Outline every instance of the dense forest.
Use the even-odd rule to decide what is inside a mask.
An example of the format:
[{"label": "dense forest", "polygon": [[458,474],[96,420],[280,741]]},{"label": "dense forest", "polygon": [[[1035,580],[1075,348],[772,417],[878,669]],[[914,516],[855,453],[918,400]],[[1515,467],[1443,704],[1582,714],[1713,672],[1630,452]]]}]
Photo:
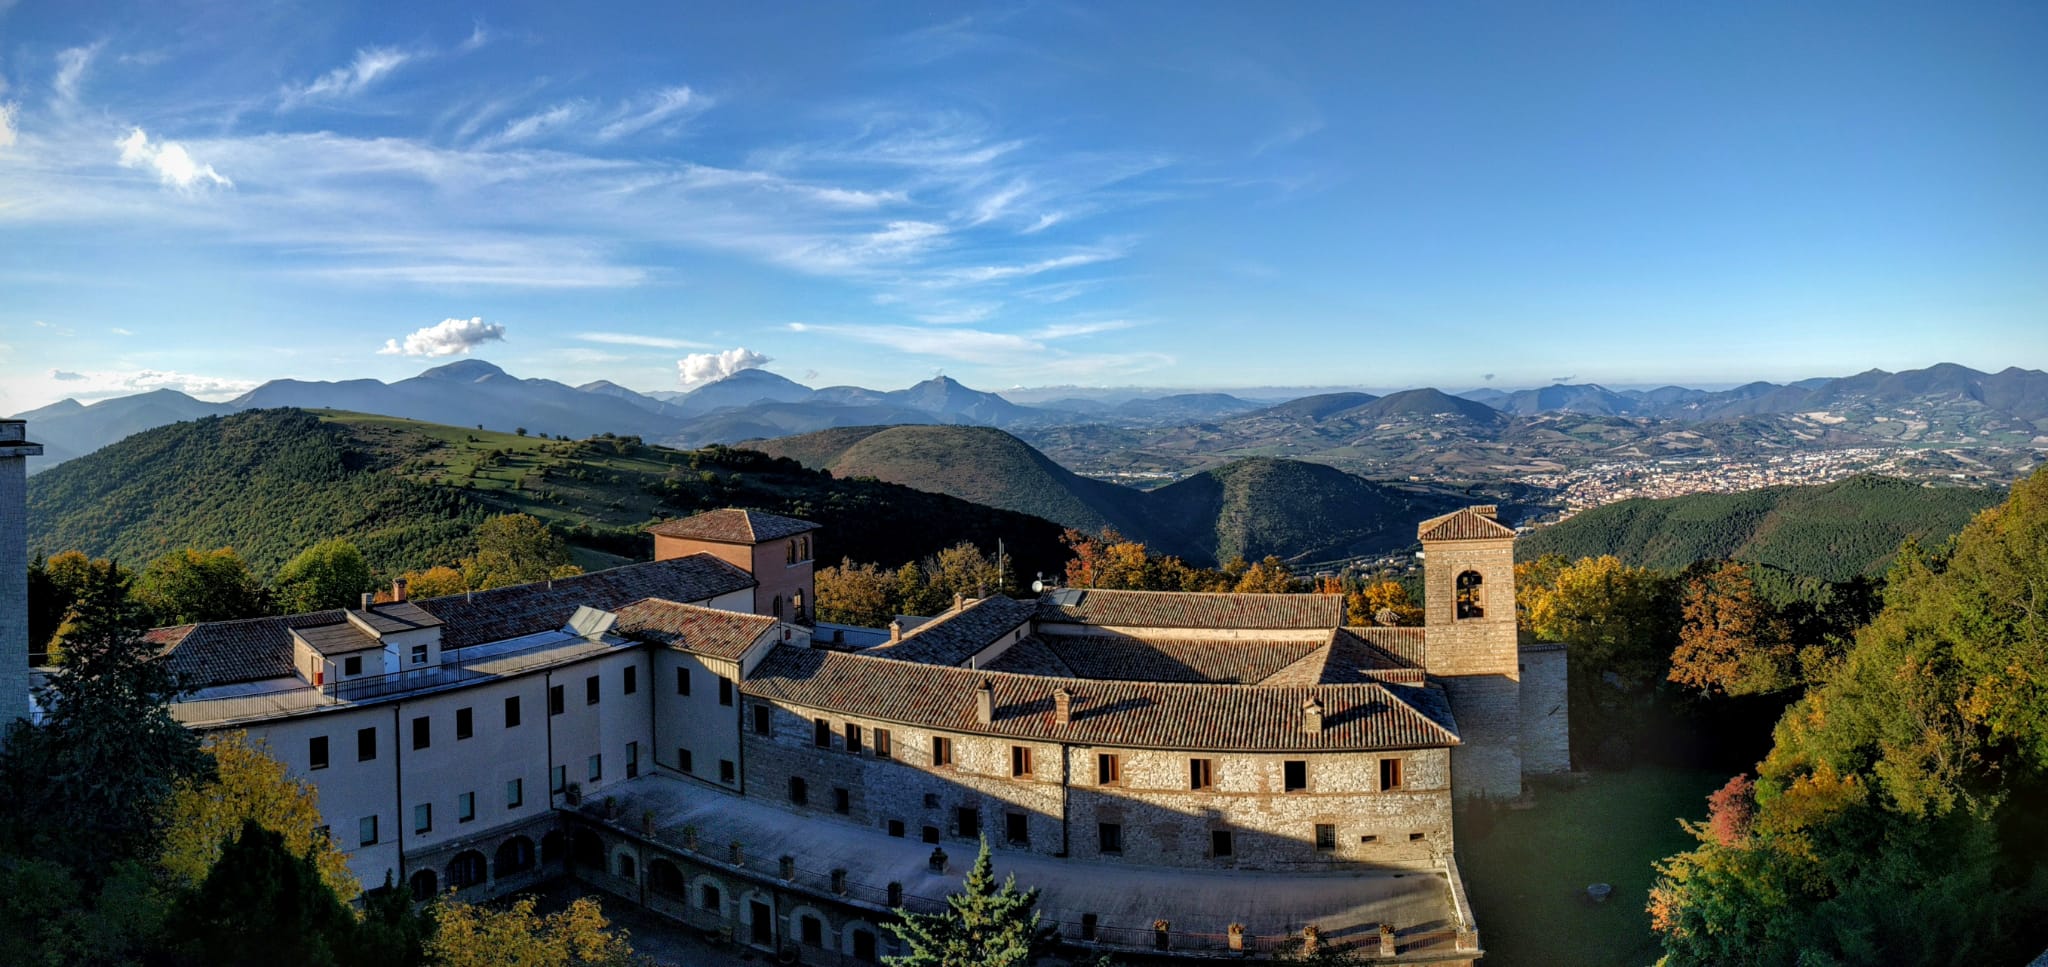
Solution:
[{"label": "dense forest", "polygon": [[719,447],[687,452],[652,446],[630,437],[554,440],[392,419],[284,409],[254,411],[167,426],[132,438],[34,477],[29,494],[30,549],[43,555],[75,550],[137,564],[182,549],[232,547],[260,576],[269,577],[294,555],[324,540],[345,539],[356,545],[379,576],[454,564],[476,553],[474,531],[486,518],[505,513],[531,513],[565,537],[586,568],[645,559],[652,550],[642,529],[654,521],[726,506],[751,507],[819,522],[821,555],[898,567],[967,540],[994,553],[999,539],[1018,573],[1057,572],[1066,560],[1058,526],[1037,518],[876,481],[842,480],[753,452]]},{"label": "dense forest", "polygon": [[1960,530],[1978,512],[2000,501],[2002,492],[1960,487],[1934,487],[1892,478],[1861,476],[1827,485],[1774,487],[1730,494],[1697,494],[1674,498],[1625,500],[1586,511],[1560,523],[1537,529],[1518,542],[1517,557],[1527,560],[1551,554],[1574,558],[1612,554],[1629,564],[1676,571],[1701,560],[1730,559],[1766,565],[1789,575],[1835,581],[1881,576],[1902,542],[1909,538],[1935,544]]}]

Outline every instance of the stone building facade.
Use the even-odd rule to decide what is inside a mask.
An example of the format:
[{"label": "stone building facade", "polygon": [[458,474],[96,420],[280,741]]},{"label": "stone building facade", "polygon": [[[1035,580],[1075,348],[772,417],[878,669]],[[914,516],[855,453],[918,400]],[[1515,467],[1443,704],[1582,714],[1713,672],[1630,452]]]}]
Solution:
[{"label": "stone building facade", "polygon": [[28,440],[24,420],[0,420],[0,742],[4,742],[4,729],[11,721],[29,716],[29,677],[26,533],[26,458],[42,454],[42,447]]}]

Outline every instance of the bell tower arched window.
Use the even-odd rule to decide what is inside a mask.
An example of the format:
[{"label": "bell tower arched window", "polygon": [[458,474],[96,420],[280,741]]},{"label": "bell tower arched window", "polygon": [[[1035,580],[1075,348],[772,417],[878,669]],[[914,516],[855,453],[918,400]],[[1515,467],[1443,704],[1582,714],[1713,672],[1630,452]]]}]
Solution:
[{"label": "bell tower arched window", "polygon": [[1456,619],[1484,618],[1483,598],[1482,594],[1483,578],[1478,572],[1468,570],[1458,574],[1455,580],[1456,594]]}]

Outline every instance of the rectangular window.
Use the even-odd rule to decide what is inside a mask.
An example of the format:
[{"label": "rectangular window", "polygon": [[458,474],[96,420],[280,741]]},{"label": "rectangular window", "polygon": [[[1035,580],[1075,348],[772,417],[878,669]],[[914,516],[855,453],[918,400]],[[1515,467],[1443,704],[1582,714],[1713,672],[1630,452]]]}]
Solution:
[{"label": "rectangular window", "polygon": [[410,663],[414,665],[425,665],[428,661],[428,646],[425,644],[417,644],[410,647]]},{"label": "rectangular window", "polygon": [[463,707],[456,710],[455,721],[455,736],[458,741],[470,739],[473,735],[473,718],[472,709],[468,707]]},{"label": "rectangular window", "polygon": [[935,736],[932,740],[932,765],[937,766],[946,766],[951,765],[953,761],[951,740],[946,737]]},{"label": "rectangular window", "polygon": [[329,764],[329,757],[328,736],[316,736],[309,739],[309,768],[313,770],[326,769]]},{"label": "rectangular window", "polygon": [[736,768],[734,762],[731,760],[720,759],[720,780],[722,783],[731,784],[736,781]]},{"label": "rectangular window", "polygon": [[362,674],[362,656],[347,656],[343,663],[343,671],[345,676],[354,677]]},{"label": "rectangular window", "polygon": [[1118,754],[1108,753],[1098,754],[1098,785],[1115,785],[1121,782],[1120,759]]},{"label": "rectangular window", "polygon": [[1284,774],[1283,787],[1285,792],[1293,792],[1307,790],[1307,762],[1303,760],[1285,760],[1283,770]]},{"label": "rectangular window", "polygon": [[1212,788],[1214,783],[1213,770],[1213,760],[1204,758],[1190,759],[1190,790],[1204,790]]},{"label": "rectangular window", "polygon": [[1106,854],[1121,854],[1123,850],[1122,829],[1120,823],[1099,823],[1099,852]]},{"label": "rectangular window", "polygon": [[842,787],[834,787],[834,811],[843,815],[850,814],[850,791]]},{"label": "rectangular window", "polygon": [[431,740],[430,717],[422,716],[412,719],[412,745],[415,750],[430,748]]},{"label": "rectangular window", "polygon": [[635,778],[638,774],[638,742],[627,742],[625,754],[626,760],[626,778]]},{"label": "rectangular window", "polygon": [[1379,764],[1380,774],[1380,789],[1385,790],[1392,790],[1401,788],[1403,780],[1402,771],[1402,760],[1397,758],[1381,759]]},{"label": "rectangular window", "polygon": [[678,767],[680,771],[689,774],[694,774],[693,755],[690,749],[678,747]]},{"label": "rectangular window", "polygon": [[1211,835],[1211,855],[1218,858],[1229,857],[1233,855],[1233,837],[1230,830],[1212,830]]},{"label": "rectangular window", "polygon": [[1019,812],[1007,812],[1005,816],[1006,822],[1006,837],[1009,843],[1015,845],[1029,845],[1029,839],[1028,820],[1026,814]]},{"label": "rectangular window", "polygon": [[888,835],[892,837],[901,838],[905,836],[905,825],[903,821],[899,819],[890,819],[887,824],[887,829]]},{"label": "rectangular window", "polygon": [[967,807],[961,807],[956,810],[956,829],[957,835],[963,838],[978,838],[981,834],[979,815],[978,809]]},{"label": "rectangular window", "polygon": [[817,717],[814,721],[814,745],[820,748],[829,748],[831,744],[831,736],[832,732],[829,720]]},{"label": "rectangular window", "polygon": [[551,783],[551,792],[559,794],[566,790],[566,765],[555,765],[552,770],[550,779]]},{"label": "rectangular window", "polygon": [[415,833],[425,833],[430,831],[432,827],[432,805],[424,803],[415,806],[414,815]]},{"label": "rectangular window", "polygon": [[601,698],[601,680],[598,675],[586,676],[586,705],[594,705],[599,703]]},{"label": "rectangular window", "polygon": [[849,753],[858,754],[862,751],[863,744],[862,727],[850,722],[845,724],[845,739],[846,749]]},{"label": "rectangular window", "polygon": [[1013,778],[1029,777],[1033,774],[1032,751],[1029,747],[1019,746],[1011,746],[1011,765]]},{"label": "rectangular window", "polygon": [[359,729],[357,732],[358,756],[359,761],[374,761],[377,756],[377,730],[373,727]]},{"label": "rectangular window", "polygon": [[1336,833],[1334,824],[1317,824],[1314,826],[1315,848],[1319,851],[1334,851],[1336,844]]},{"label": "rectangular window", "polygon": [[475,795],[472,791],[459,794],[457,805],[458,809],[457,816],[458,822],[464,823],[473,821],[475,817]]},{"label": "rectangular window", "polygon": [[565,710],[564,685],[554,685],[549,688],[548,703],[550,716],[563,714]]},{"label": "rectangular window", "polygon": [[521,722],[520,696],[514,695],[506,698],[504,705],[504,724],[507,729],[519,726]]},{"label": "rectangular window", "polygon": [[801,942],[805,945],[815,947],[822,946],[823,935],[822,921],[813,916],[806,915],[800,918],[800,930]]},{"label": "rectangular window", "polygon": [[690,669],[678,666],[676,670],[676,694],[688,697],[691,693],[691,684]]},{"label": "rectangular window", "polygon": [[807,805],[807,781],[801,777],[792,777],[789,782],[789,798],[792,803],[798,805]]},{"label": "rectangular window", "polygon": [[891,758],[893,749],[891,733],[888,729],[876,728],[873,732],[873,741],[874,755],[879,758]]},{"label": "rectangular window", "polygon": [[378,819],[375,815],[359,819],[359,845],[364,846],[375,845],[378,841]]},{"label": "rectangular window", "polygon": [[721,676],[719,680],[719,705],[728,707],[733,705],[733,681]]},{"label": "rectangular window", "polygon": [[602,754],[593,754],[588,757],[587,762],[588,782],[599,782],[602,778]]},{"label": "rectangular window", "polygon": [[623,694],[631,695],[637,693],[637,667],[628,665],[623,671]]},{"label": "rectangular window", "polygon": [[513,779],[506,782],[506,804],[508,809],[521,807],[523,803],[523,779]]},{"label": "rectangular window", "polygon": [[770,707],[764,704],[756,704],[752,706],[754,730],[757,734],[765,736],[772,734],[771,717]]}]

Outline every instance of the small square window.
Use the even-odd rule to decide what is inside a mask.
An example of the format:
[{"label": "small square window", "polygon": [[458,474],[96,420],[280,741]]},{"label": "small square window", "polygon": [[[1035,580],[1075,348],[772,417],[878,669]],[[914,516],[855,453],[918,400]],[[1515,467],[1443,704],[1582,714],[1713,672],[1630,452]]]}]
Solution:
[{"label": "small square window", "polygon": [[736,766],[732,760],[720,759],[720,780],[722,783],[731,784],[736,781]]},{"label": "small square window", "polygon": [[1108,753],[1098,754],[1098,785],[1115,785],[1121,782],[1120,759],[1118,754]]},{"label": "small square window", "polygon": [[893,819],[888,821],[887,826],[888,835],[892,837],[901,838],[905,836],[905,825],[903,821],[898,819]]},{"label": "small square window", "polygon": [[1286,760],[1284,764],[1283,788],[1285,792],[1294,792],[1307,790],[1307,762],[1303,760]]},{"label": "small square window", "polygon": [[1220,858],[1232,856],[1234,845],[1232,832],[1228,830],[1212,830],[1211,835],[1211,850],[1212,856]]},{"label": "small square window", "polygon": [[1376,843],[1378,838],[1377,835],[1371,834],[1360,835],[1360,842],[1363,844],[1371,844]]},{"label": "small square window", "polygon": [[831,744],[832,732],[830,722],[823,718],[814,719],[814,745],[820,748],[829,748]]},{"label": "small square window", "polygon": [[1099,823],[1098,827],[1099,835],[1099,852],[1106,854],[1121,854],[1123,850],[1122,828],[1120,823]]},{"label": "small square window", "polygon": [[941,838],[941,833],[938,827],[929,825],[921,827],[921,839],[923,843],[935,844],[939,843]]},{"label": "small square window", "polygon": [[937,766],[944,766],[951,765],[953,761],[952,744],[950,738],[935,736],[932,740],[932,765]]},{"label": "small square window", "polygon": [[978,838],[981,834],[981,827],[978,809],[967,807],[961,807],[956,810],[956,834],[963,838]]},{"label": "small square window", "polygon": [[678,769],[685,773],[694,774],[693,754],[690,749],[678,747]]},{"label": "small square window", "polygon": [[377,756],[377,733],[374,727],[360,729],[357,731],[358,751],[358,761],[374,761]]},{"label": "small square window", "polygon": [[359,819],[359,845],[364,846],[375,845],[378,841],[378,819],[375,815]]},{"label": "small square window", "polygon": [[345,676],[354,677],[362,674],[362,656],[346,656],[343,662],[343,672]]},{"label": "small square window", "polygon": [[1029,833],[1028,818],[1025,813],[1012,811],[1005,814],[1005,828],[1006,838],[1009,843],[1015,845],[1028,845],[1030,841]]},{"label": "small square window", "polygon": [[1013,778],[1022,778],[1029,777],[1033,774],[1032,751],[1029,747],[1021,746],[1011,746],[1011,765]]},{"label": "small square window", "polygon": [[475,794],[471,792],[465,792],[458,795],[457,810],[457,816],[458,822],[466,823],[475,820]]},{"label": "small square window", "polygon": [[892,737],[889,729],[877,728],[873,730],[873,742],[874,756],[885,759],[892,757],[893,751]]},{"label": "small square window", "polygon": [[1421,841],[1425,839],[1425,834],[1422,832],[1411,832],[1409,835],[1410,842]]},{"label": "small square window", "polygon": [[313,770],[326,769],[329,764],[328,736],[317,736],[311,738],[309,742],[309,768]]},{"label": "small square window", "polygon": [[1315,842],[1315,848],[1320,851],[1333,851],[1336,846],[1336,827],[1332,824],[1316,824],[1314,828]]},{"label": "small square window", "polygon": [[1403,783],[1403,777],[1402,760],[1398,758],[1381,759],[1379,764],[1380,778],[1380,789],[1385,790],[1393,790],[1401,788]]},{"label": "small square window", "polygon": [[414,811],[415,833],[425,833],[430,831],[432,827],[432,804],[417,804]]},{"label": "small square window", "polygon": [[1190,790],[1204,790],[1212,788],[1214,784],[1213,767],[1213,760],[1204,758],[1190,759]]},{"label": "small square window", "polygon": [[455,736],[458,741],[473,738],[473,718],[472,709],[468,707],[463,707],[456,710],[455,721]]},{"label": "small square window", "polygon": [[850,791],[842,787],[834,787],[834,808],[835,812],[843,815],[850,814]]},{"label": "small square window", "polygon": [[428,663],[429,653],[428,644],[417,644],[410,647],[410,663],[414,665],[424,665]]},{"label": "small square window", "polygon": [[513,779],[506,782],[506,800],[507,808],[518,808],[523,805],[523,779]]}]

